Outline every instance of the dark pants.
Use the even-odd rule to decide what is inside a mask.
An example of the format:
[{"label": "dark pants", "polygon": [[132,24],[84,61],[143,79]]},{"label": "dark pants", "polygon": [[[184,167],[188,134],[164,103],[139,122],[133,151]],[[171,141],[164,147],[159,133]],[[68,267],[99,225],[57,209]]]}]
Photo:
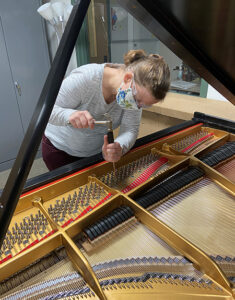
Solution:
[{"label": "dark pants", "polygon": [[80,157],[75,157],[70,155],[63,151],[56,148],[45,135],[43,135],[42,140],[42,153],[43,159],[48,169],[51,171],[62,166],[76,161],[82,158]]}]

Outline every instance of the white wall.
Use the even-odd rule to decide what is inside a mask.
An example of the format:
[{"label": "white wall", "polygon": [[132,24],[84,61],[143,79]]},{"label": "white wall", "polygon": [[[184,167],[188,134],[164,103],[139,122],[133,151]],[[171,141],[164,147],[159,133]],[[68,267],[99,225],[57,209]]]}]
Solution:
[{"label": "white wall", "polygon": [[229,101],[223,96],[216,90],[210,85],[208,85],[208,87],[207,98],[212,99],[224,101]]},{"label": "white wall", "polygon": [[114,26],[111,25],[111,58],[112,62],[117,63],[123,63],[123,55],[131,49],[144,49],[148,54],[152,53],[159,54],[164,57],[165,60],[169,66],[171,73],[171,79],[172,81],[177,79],[178,71],[173,71],[174,68],[182,63],[182,60],[180,59],[162,43],[152,34],[140,23],[122,8],[119,5],[115,0],[111,0],[111,8],[115,10],[117,16],[117,20]]},{"label": "white wall", "polygon": [[165,60],[169,67],[171,76],[171,81],[177,80],[178,71],[176,69],[175,71],[173,70],[176,66],[180,66],[182,62],[183,61],[179,58],[168,48],[161,42],[159,40],[159,54],[164,57]]},{"label": "white wall", "polygon": [[111,61],[115,63],[123,63],[123,55],[127,52],[132,49],[144,49],[148,54],[153,53],[158,53],[158,39],[151,34],[146,28],[130,15],[127,11],[120,7],[118,3],[113,0],[111,3],[111,8],[116,11],[117,20],[115,25],[110,24],[111,30]]}]

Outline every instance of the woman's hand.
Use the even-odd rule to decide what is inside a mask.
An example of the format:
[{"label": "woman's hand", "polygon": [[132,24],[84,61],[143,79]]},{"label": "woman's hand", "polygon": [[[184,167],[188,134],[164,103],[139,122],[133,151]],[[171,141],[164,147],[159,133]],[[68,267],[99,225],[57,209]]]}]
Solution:
[{"label": "woman's hand", "polygon": [[121,159],[122,153],[122,149],[119,143],[117,142],[116,142],[109,144],[108,142],[108,138],[106,134],[104,137],[104,143],[102,149],[103,156],[106,161],[111,162],[116,162]]},{"label": "woman's hand", "polygon": [[75,128],[86,128],[90,127],[90,129],[93,129],[94,127],[94,119],[88,111],[77,111],[73,113],[72,113],[69,118],[69,123]]}]

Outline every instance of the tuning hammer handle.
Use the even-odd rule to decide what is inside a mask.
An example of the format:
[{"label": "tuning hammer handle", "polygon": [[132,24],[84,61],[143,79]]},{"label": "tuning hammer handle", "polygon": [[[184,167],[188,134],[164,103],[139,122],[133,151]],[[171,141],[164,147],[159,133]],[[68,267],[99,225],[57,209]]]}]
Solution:
[{"label": "tuning hammer handle", "polygon": [[[114,143],[114,141],[113,130],[109,129],[107,134],[108,138],[108,142],[109,144]],[[116,176],[116,167],[114,162],[113,161],[113,166],[114,176]]]},{"label": "tuning hammer handle", "polygon": [[113,132],[111,129],[110,132],[109,130],[107,134],[108,138],[108,143],[111,144],[109,143],[114,143],[114,139]]}]

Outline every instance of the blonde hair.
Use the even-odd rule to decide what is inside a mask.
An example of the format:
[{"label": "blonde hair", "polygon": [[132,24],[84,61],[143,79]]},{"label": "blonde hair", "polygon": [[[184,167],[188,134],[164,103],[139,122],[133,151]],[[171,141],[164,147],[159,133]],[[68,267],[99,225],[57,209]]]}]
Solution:
[{"label": "blonde hair", "polygon": [[169,68],[165,61],[161,56],[157,54],[153,54],[147,55],[144,50],[129,50],[124,56],[124,63],[127,70],[131,70],[134,74],[134,79],[137,84],[144,87],[148,89],[155,98],[161,100],[165,97],[168,90],[170,86],[170,73]]}]

